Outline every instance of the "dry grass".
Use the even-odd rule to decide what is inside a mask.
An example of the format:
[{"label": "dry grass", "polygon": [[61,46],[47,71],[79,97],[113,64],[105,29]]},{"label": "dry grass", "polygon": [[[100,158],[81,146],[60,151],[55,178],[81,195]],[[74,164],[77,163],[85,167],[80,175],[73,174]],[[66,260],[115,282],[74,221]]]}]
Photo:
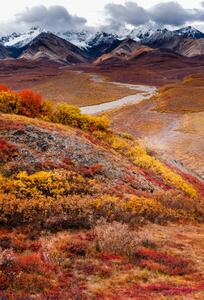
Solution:
[{"label": "dry grass", "polygon": [[69,70],[64,69],[62,74],[38,84],[35,84],[32,88],[42,94],[44,98],[52,99],[57,102],[65,102],[79,106],[83,106],[102,103],[112,101],[123,97],[131,94],[135,94],[137,92],[131,90],[114,85],[107,82],[96,82],[92,80],[90,74],[81,73]]},{"label": "dry grass", "polygon": [[204,75],[196,75],[188,77],[182,81],[176,84],[162,87],[159,91],[157,96],[154,98],[156,105],[156,110],[163,112],[174,112],[178,113],[193,112],[199,112],[204,110]]}]

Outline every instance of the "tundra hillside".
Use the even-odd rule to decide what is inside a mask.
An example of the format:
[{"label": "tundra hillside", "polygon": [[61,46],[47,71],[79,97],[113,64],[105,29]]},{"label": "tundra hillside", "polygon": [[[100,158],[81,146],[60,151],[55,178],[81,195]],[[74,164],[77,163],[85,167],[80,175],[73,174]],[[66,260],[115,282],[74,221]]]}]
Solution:
[{"label": "tundra hillside", "polygon": [[147,149],[129,134],[112,131],[109,119],[105,116],[92,116],[81,114],[79,108],[63,103],[53,104],[31,90],[14,91],[3,85],[0,88],[0,221],[0,298],[5,299],[35,299],[39,300],[92,299],[203,299],[204,295],[204,246],[203,242],[204,230],[204,185],[202,179],[183,166],[168,161],[160,161]]}]

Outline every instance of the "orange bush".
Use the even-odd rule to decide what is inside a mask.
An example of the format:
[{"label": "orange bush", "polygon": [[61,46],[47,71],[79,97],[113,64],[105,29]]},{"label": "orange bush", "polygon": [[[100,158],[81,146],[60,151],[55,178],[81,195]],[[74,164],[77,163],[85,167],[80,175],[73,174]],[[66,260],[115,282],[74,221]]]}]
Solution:
[{"label": "orange bush", "polygon": [[23,115],[30,117],[39,117],[43,114],[47,113],[48,111],[48,104],[47,102],[42,100],[42,98],[39,94],[35,93],[30,90],[24,90],[18,93],[10,90],[3,86],[2,89],[0,84],[0,112],[16,114]]},{"label": "orange bush", "polygon": [[43,103],[41,95],[36,93],[31,90],[27,89],[28,90],[23,90],[18,93],[19,97],[20,96],[19,100],[19,104],[20,108],[19,110],[23,116],[24,115],[30,117],[35,117],[40,115],[42,111],[42,107]]}]

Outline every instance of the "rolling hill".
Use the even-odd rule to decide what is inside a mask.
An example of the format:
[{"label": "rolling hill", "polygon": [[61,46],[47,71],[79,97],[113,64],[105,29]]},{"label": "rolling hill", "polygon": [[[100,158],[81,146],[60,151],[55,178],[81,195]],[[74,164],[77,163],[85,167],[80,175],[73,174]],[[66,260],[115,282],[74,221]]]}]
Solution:
[{"label": "rolling hill", "polygon": [[4,298],[31,299],[103,299],[116,297],[120,299],[140,297],[161,299],[176,293],[180,297],[196,297],[202,300],[203,287],[203,229],[204,207],[203,203],[204,183],[199,177],[174,160],[160,161],[131,136],[125,133],[116,132],[111,129],[109,120],[105,116],[95,117],[81,114],[78,108],[64,104],[52,105],[43,100],[39,95],[27,90],[16,93],[1,87],[0,98],[0,216],[0,268],[1,272],[0,289],[0,296]]}]

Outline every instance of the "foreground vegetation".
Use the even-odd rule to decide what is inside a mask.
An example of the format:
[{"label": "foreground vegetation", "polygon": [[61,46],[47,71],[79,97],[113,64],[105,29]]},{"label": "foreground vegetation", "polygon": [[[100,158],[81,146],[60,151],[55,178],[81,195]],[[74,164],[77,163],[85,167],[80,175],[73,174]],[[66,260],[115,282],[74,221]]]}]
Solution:
[{"label": "foreground vegetation", "polygon": [[[127,134],[121,133],[116,134],[111,129],[109,120],[105,116],[95,117],[82,114],[78,108],[61,103],[56,106],[45,100],[39,95],[29,90],[16,93],[1,85],[0,92],[0,177],[0,296],[4,299],[132,299],[161,299],[174,297],[190,297],[195,294],[198,299],[202,299],[204,289],[203,282],[202,254],[200,259],[201,267],[194,256],[186,257],[178,244],[171,244],[171,237],[163,244],[160,239],[163,234],[157,235],[157,231],[169,228],[171,222],[198,229],[203,235],[204,206],[203,197],[204,185],[198,178],[183,170],[179,170],[159,161],[137,141]],[[202,250],[203,244],[197,239],[197,246]]]}]

